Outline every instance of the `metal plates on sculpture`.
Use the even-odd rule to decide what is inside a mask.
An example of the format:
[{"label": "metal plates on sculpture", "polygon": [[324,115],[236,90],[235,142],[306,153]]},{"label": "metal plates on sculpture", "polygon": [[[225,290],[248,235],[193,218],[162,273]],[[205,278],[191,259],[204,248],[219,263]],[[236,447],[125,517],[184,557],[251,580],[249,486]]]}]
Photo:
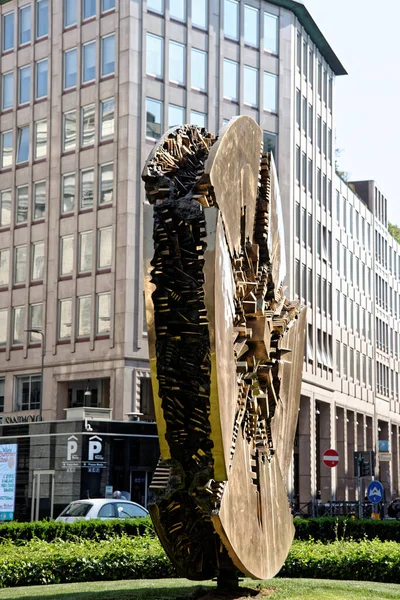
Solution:
[{"label": "metal plates on sculpture", "polygon": [[196,126],[185,125],[168,131],[151,153],[143,171],[146,193],[144,244],[146,312],[153,391],[161,453],[161,459],[151,485],[152,499],[149,509],[162,544],[181,575],[196,581],[238,571],[253,578],[270,578],[280,570],[292,542],[294,531],[285,485],[292,454],[299,405],[304,348],[305,309],[286,299],[282,285],[285,274],[283,227],[278,182],[272,155],[262,153],[262,130],[250,117],[238,117],[225,126],[216,137]]}]

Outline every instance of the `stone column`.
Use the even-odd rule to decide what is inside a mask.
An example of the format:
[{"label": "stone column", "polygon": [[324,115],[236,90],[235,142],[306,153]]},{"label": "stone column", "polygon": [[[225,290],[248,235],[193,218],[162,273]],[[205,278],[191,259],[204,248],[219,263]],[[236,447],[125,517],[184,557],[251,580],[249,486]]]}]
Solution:
[{"label": "stone column", "polygon": [[356,500],[356,495],[357,481],[356,479],[357,473],[354,473],[354,460],[355,440],[355,436],[354,411],[346,411],[347,447],[347,465],[348,487],[348,500]]},{"label": "stone column", "polygon": [[337,444],[336,448],[339,454],[339,462],[337,468],[337,475],[336,498],[338,500],[342,500],[346,499],[346,475],[345,466],[346,462],[345,457],[346,452],[345,437],[345,413],[343,408],[337,407],[336,412],[336,434]]},{"label": "stone column", "polygon": [[331,501],[331,468],[324,465],[323,462],[323,453],[331,447],[331,429],[330,406],[329,404],[322,402],[318,402],[320,414],[316,413],[316,417],[319,421],[319,456],[316,457],[319,462],[320,474],[320,482],[321,499],[323,503]]},{"label": "stone column", "polygon": [[311,496],[311,465],[313,464],[311,460],[311,432],[313,429],[311,426],[311,399],[306,396],[301,396],[300,410],[299,415],[299,449],[299,487],[300,503],[310,502]]}]

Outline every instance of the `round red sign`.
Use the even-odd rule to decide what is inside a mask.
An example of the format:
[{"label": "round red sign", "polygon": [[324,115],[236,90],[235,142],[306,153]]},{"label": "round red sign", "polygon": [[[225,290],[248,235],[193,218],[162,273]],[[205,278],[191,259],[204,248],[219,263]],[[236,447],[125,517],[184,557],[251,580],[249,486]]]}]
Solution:
[{"label": "round red sign", "polygon": [[339,461],[339,456],[338,452],[334,449],[329,449],[324,452],[323,457],[323,461],[325,465],[331,468],[336,467]]}]

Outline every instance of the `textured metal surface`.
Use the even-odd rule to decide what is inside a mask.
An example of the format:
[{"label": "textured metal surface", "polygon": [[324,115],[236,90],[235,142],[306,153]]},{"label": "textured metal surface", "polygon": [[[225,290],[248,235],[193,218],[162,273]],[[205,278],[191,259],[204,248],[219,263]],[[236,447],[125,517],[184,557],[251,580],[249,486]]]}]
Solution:
[{"label": "textured metal surface", "polygon": [[186,125],[169,131],[152,152],[142,174],[150,207],[145,207],[145,278],[146,310],[153,388],[162,459],[152,484],[153,500],[149,508],[162,544],[182,575],[199,580],[236,570],[255,578],[270,578],[281,568],[292,541],[294,532],[285,486],[293,445],[299,404],[304,345],[305,310],[285,298],[282,282],[285,267],[282,219],[278,183],[271,154],[261,154],[262,131],[252,119],[239,116],[222,129],[217,140],[205,130]]}]

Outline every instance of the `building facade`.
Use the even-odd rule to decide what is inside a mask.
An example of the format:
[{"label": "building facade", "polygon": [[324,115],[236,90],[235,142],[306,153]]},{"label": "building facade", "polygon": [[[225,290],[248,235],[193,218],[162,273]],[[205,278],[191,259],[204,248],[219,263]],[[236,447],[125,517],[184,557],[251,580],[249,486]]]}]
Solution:
[{"label": "building facade", "polygon": [[[144,192],[140,177],[143,163],[163,130],[186,121],[216,132],[222,124],[240,113],[252,116],[263,128],[265,148],[274,152],[278,168],[286,229],[287,283],[290,295],[297,295],[309,306],[303,389],[289,493],[307,503],[320,489],[323,498],[353,499],[356,495],[352,451],[378,448],[378,440],[388,441],[391,461],[380,462],[379,472],[389,494],[397,493],[399,483],[398,438],[399,434],[398,373],[400,248],[387,232],[386,201],[372,181],[348,185],[335,174],[334,135],[334,82],[345,70],[303,5],[291,0],[10,0],[0,7],[1,89],[0,135],[0,415],[4,424],[0,440],[16,436],[21,423],[30,423],[28,435],[48,435],[47,424],[72,421],[66,435],[78,431],[90,410],[112,422],[153,420],[142,284],[142,211]],[[341,454],[339,467],[331,472],[321,465],[322,452],[333,445]],[[30,476],[21,492],[29,500],[33,483]]]}]

